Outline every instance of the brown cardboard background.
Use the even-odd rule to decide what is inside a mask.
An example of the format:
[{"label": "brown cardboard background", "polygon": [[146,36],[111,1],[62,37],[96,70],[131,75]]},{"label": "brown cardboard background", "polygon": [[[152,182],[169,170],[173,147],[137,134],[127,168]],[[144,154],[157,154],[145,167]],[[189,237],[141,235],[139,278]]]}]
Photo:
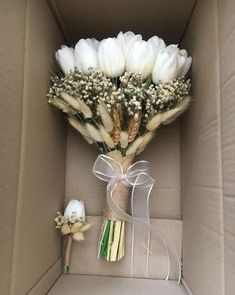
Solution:
[{"label": "brown cardboard background", "polygon": [[223,242],[223,202],[220,133],[220,101],[218,33],[218,9],[216,1],[208,0],[199,0],[197,4],[188,29],[185,36],[183,44],[193,56],[192,78],[193,76],[193,95],[194,101],[188,113],[184,116],[181,126],[181,151],[183,214],[183,276],[193,294],[200,295],[217,294],[219,295],[224,294],[224,278],[223,267],[224,263]]},{"label": "brown cardboard background", "polygon": [[25,57],[24,70],[23,111],[20,168],[17,208],[13,269],[12,276],[12,293],[17,295],[24,294],[60,259],[61,254],[60,239],[54,229],[52,219],[56,211],[62,207],[64,198],[65,144],[65,126],[60,114],[51,108],[46,102],[46,94],[48,90],[50,72],[49,67],[54,54],[54,50],[62,40],[51,14],[48,5],[43,1],[27,0],[26,18]]},{"label": "brown cardboard background", "polygon": [[[130,277],[131,263],[131,245],[132,227],[130,223],[126,223],[126,240],[125,257],[121,260],[115,263],[109,262],[109,263],[104,259],[97,259],[97,242],[99,239],[100,230],[102,223],[102,216],[88,216],[88,222],[92,224],[91,229],[86,234],[86,240],[79,243],[74,244],[71,263],[71,274],[99,275],[106,276]],[[165,279],[166,278],[168,262],[166,252],[161,242],[155,234],[152,234],[152,240],[150,244],[150,248],[153,254],[149,258],[149,278]],[[182,234],[182,221],[178,220],[162,219],[151,219],[151,224],[157,227],[157,229],[164,233],[165,237],[169,239],[174,243],[179,257],[181,258]],[[139,267],[138,272],[135,273],[134,278],[138,277],[141,278],[145,277],[145,266]],[[177,275],[171,271],[170,278],[173,279],[177,279]]]},{"label": "brown cardboard background", "polygon": [[154,35],[159,35],[168,42],[172,43],[176,43],[180,42],[182,36],[191,14],[191,12],[196,1],[194,0],[170,0],[160,1],[152,0],[138,1],[134,0],[124,1],[126,0],[112,1],[100,0],[96,2],[89,0],[82,0],[78,1],[70,0],[49,0],[53,5],[62,27],[66,33],[69,40],[74,45],[79,38],[95,37],[99,39],[106,38],[106,36],[114,36],[120,31],[132,30],[143,35],[146,39]]},{"label": "brown cardboard background", "polygon": [[221,111],[221,139],[222,159],[223,193],[224,223],[224,245],[225,291],[225,295],[234,295],[235,283],[234,277],[235,273],[235,2],[231,0],[227,0],[223,1],[219,0],[219,12],[220,54],[220,77],[221,99],[220,103]]},{"label": "brown cardboard background", "polygon": [[[1,8],[0,33],[2,46],[0,50],[1,66],[0,80],[1,84],[1,122],[0,126],[1,134],[1,229],[0,258],[1,262],[0,289],[0,294],[26,294],[60,258],[61,254],[60,238],[55,231],[52,219],[57,209],[63,208],[64,196],[65,152],[65,126],[60,114],[54,110],[47,104],[45,95],[48,91],[49,79],[49,66],[54,54],[54,50],[61,44],[62,40],[61,36],[45,1],[28,0],[30,1],[1,1]],[[62,271],[56,267],[52,275],[47,276],[47,284],[43,283],[42,285],[49,287]]]},{"label": "brown cardboard background", "polygon": [[[22,110],[23,69],[24,59],[23,51],[24,47],[25,11],[25,1],[11,1],[1,2],[0,17],[0,34],[1,44],[5,45],[0,47],[0,81],[1,85],[0,92],[0,132],[1,136],[0,155],[0,163],[1,167],[0,172],[0,195],[1,199],[0,214],[0,228],[1,232],[0,255],[1,266],[5,266],[1,268],[0,283],[0,294],[9,294],[10,290],[11,278],[12,256],[13,252],[15,225],[16,209],[18,185],[20,153],[21,132]],[[14,22],[11,21],[14,17]]]},{"label": "brown cardboard background", "polygon": [[[151,214],[155,217],[180,219],[181,214],[179,201],[180,191],[180,146],[179,142],[181,133],[181,153],[184,237],[184,277],[194,294],[202,295],[207,294],[234,294],[235,253],[234,248],[235,239],[234,224],[234,138],[235,134],[234,117],[234,25],[235,6],[233,0],[218,0],[219,6],[212,0],[199,0],[184,40],[184,45],[193,56],[194,104],[185,116],[179,129],[178,123],[161,129],[159,135],[142,156],[154,163],[153,174],[159,182],[159,187],[154,193],[158,198],[152,198]],[[48,85],[48,66],[55,50],[62,42],[61,36],[45,1],[36,0],[22,1],[9,0],[1,3],[0,18],[0,34],[3,45],[0,50],[1,114],[1,209],[0,220],[3,242],[0,246],[1,263],[4,264],[4,272],[0,277],[0,293],[8,294],[13,274],[12,290],[11,294],[24,294],[40,280],[38,287],[42,293],[59,274],[60,254],[59,239],[50,220],[57,209],[62,207],[64,195],[65,134],[64,124],[60,113],[53,110],[43,101]],[[79,179],[84,180],[84,170],[80,169],[82,176],[77,171],[79,163],[87,171],[91,167],[96,156],[94,149],[81,142],[74,132],[69,129],[67,141],[68,152],[66,190],[67,199],[70,195],[85,195],[88,206],[88,213],[92,215],[101,214],[101,207],[94,204],[103,198],[104,184],[92,178],[95,186],[87,193],[84,186],[79,186]],[[170,10],[178,19],[168,29],[169,40],[178,40],[182,35],[194,1],[188,1],[188,11],[183,11],[174,0],[178,8]],[[154,156],[155,147],[162,154],[169,145],[172,158],[163,167],[164,158]],[[170,169],[175,172],[170,174],[173,187],[169,186],[170,180],[164,177]],[[81,36],[82,26],[78,27],[78,31],[72,32],[71,36]],[[90,25],[90,21],[84,14],[83,25]],[[77,147],[82,154],[87,153],[87,158],[79,158]],[[156,24],[163,19],[155,17],[159,13],[153,10]],[[71,28],[74,18],[69,26],[68,13],[65,28]],[[70,4],[70,1],[57,0],[61,5]],[[89,28],[85,33],[92,35],[94,26]],[[98,199],[93,202],[93,195],[97,191]],[[157,146],[158,140],[165,142],[163,146]],[[73,13],[72,8],[65,8],[65,12]],[[47,271],[46,282],[41,279]]]}]

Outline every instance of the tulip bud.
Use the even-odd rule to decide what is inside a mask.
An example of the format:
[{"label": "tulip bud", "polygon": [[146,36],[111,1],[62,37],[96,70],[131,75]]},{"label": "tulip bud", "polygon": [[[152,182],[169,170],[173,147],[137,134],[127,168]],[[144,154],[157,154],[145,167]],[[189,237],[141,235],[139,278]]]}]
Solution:
[{"label": "tulip bud", "polygon": [[188,72],[191,66],[192,61],[192,57],[188,56],[190,57],[187,56],[187,52],[184,48],[183,50],[179,50],[178,59],[179,57],[179,76],[181,77],[186,76],[186,75]]},{"label": "tulip bud", "polygon": [[86,73],[87,74],[91,69],[95,69],[94,70],[98,68],[98,57],[96,49],[93,46],[91,39],[89,41],[82,39],[76,44],[75,49],[75,65],[82,73]]},{"label": "tulip bud", "polygon": [[162,39],[157,36],[154,36],[152,37],[148,40],[151,44],[154,50],[155,57],[157,58],[158,55],[160,51],[166,48],[166,45],[163,39]]},{"label": "tulip bud", "polygon": [[125,68],[125,60],[124,55],[120,46],[118,43],[116,38],[109,38],[101,41],[99,46],[98,55],[99,64],[100,68],[108,77],[112,78],[121,76],[124,72]]},{"label": "tulip bud", "polygon": [[85,221],[85,210],[83,201],[73,200],[74,199],[70,200],[64,212],[64,217],[66,218],[70,218],[74,216],[81,221]]},{"label": "tulip bud", "polygon": [[128,72],[140,74],[145,78],[151,73],[155,61],[155,57],[153,48],[150,42],[142,41],[136,41],[132,46],[129,51],[127,59],[127,63],[126,68]]},{"label": "tulip bud", "polygon": [[129,31],[124,33],[122,32],[120,32],[117,37],[117,40],[123,51],[125,58],[127,59],[128,54],[131,47],[136,41],[140,41],[142,40],[142,36],[138,34],[139,35],[135,35],[133,32]]},{"label": "tulip bud", "polygon": [[60,66],[64,73],[64,74],[68,74],[72,71],[74,71],[75,65],[74,53],[74,49],[70,47],[65,46],[63,45],[55,54],[56,59],[58,62]]}]

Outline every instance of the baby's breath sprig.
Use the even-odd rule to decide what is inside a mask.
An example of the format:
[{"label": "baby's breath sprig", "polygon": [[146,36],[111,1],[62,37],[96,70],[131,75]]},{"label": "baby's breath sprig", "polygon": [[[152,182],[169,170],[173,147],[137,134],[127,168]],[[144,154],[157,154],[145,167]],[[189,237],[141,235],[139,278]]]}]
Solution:
[{"label": "baby's breath sprig", "polygon": [[165,83],[159,83],[156,85],[151,84],[148,89],[146,89],[147,98],[146,98],[144,106],[144,122],[146,122],[157,114],[166,112],[174,108],[181,103],[184,97],[189,95],[190,90],[191,86],[190,80],[186,80],[186,82],[183,78],[179,78]]}]

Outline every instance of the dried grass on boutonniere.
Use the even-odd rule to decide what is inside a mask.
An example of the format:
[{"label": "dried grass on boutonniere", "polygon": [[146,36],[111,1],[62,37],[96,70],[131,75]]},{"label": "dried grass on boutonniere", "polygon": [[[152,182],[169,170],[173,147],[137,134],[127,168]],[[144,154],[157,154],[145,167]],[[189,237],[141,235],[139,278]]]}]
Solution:
[{"label": "dried grass on boutonniere", "polygon": [[[63,73],[51,76],[51,87],[48,94],[49,102],[64,112],[68,117],[69,124],[84,137],[87,142],[96,146],[100,153],[104,154],[118,162],[122,167],[123,174],[133,162],[134,156],[141,153],[154,136],[158,127],[162,124],[168,124],[179,116],[190,105],[191,99],[189,95],[191,86],[190,80],[185,78],[193,60],[184,49],[180,49],[176,44],[167,46],[161,38],[155,36],[146,41],[142,40],[142,36],[129,32],[124,33],[120,32],[116,38],[109,38],[99,41],[92,39],[81,39],[74,48],[63,46],[56,53],[56,59]],[[117,261],[124,256],[125,222],[113,214],[107,203],[104,212],[104,222],[101,232],[98,255],[104,257],[109,261]],[[129,190],[120,182],[114,194],[115,201],[123,211],[127,211]]]},{"label": "dried grass on boutonniere", "polygon": [[59,212],[57,212],[57,216],[55,219],[57,229],[60,229],[62,235],[66,237],[66,246],[64,255],[63,268],[63,273],[69,273],[73,241],[79,242],[85,239],[84,232],[90,228],[90,224],[86,223],[84,203],[82,201],[74,200],[70,200],[65,210],[63,215]]}]

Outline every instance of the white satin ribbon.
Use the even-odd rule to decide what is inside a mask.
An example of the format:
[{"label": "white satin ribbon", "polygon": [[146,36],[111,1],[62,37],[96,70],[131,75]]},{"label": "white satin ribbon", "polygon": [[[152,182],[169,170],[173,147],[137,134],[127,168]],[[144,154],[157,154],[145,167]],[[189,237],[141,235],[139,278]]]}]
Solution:
[{"label": "white satin ribbon", "polygon": [[[129,167],[126,173],[123,172],[123,169],[119,162],[105,155],[99,155],[97,158],[93,167],[93,174],[100,179],[108,183],[107,186],[107,202],[116,217],[123,220],[131,222],[133,226],[132,237],[131,264],[131,276],[138,275],[140,274],[140,266],[145,268],[144,275],[148,277],[150,247],[150,232],[154,233],[161,241],[165,248],[168,262],[168,266],[166,280],[168,280],[173,266],[173,271],[178,274],[178,283],[181,279],[181,266],[179,257],[175,246],[170,239],[167,239],[161,231],[155,226],[150,224],[149,207],[149,199],[152,188],[155,182],[153,178],[149,176],[148,172],[149,168],[149,163],[146,161],[138,161]],[[117,206],[113,197],[113,193],[120,181],[127,186],[132,187],[131,204],[132,216],[128,214],[119,207]],[[140,251],[144,251],[144,255],[140,255]]]}]

